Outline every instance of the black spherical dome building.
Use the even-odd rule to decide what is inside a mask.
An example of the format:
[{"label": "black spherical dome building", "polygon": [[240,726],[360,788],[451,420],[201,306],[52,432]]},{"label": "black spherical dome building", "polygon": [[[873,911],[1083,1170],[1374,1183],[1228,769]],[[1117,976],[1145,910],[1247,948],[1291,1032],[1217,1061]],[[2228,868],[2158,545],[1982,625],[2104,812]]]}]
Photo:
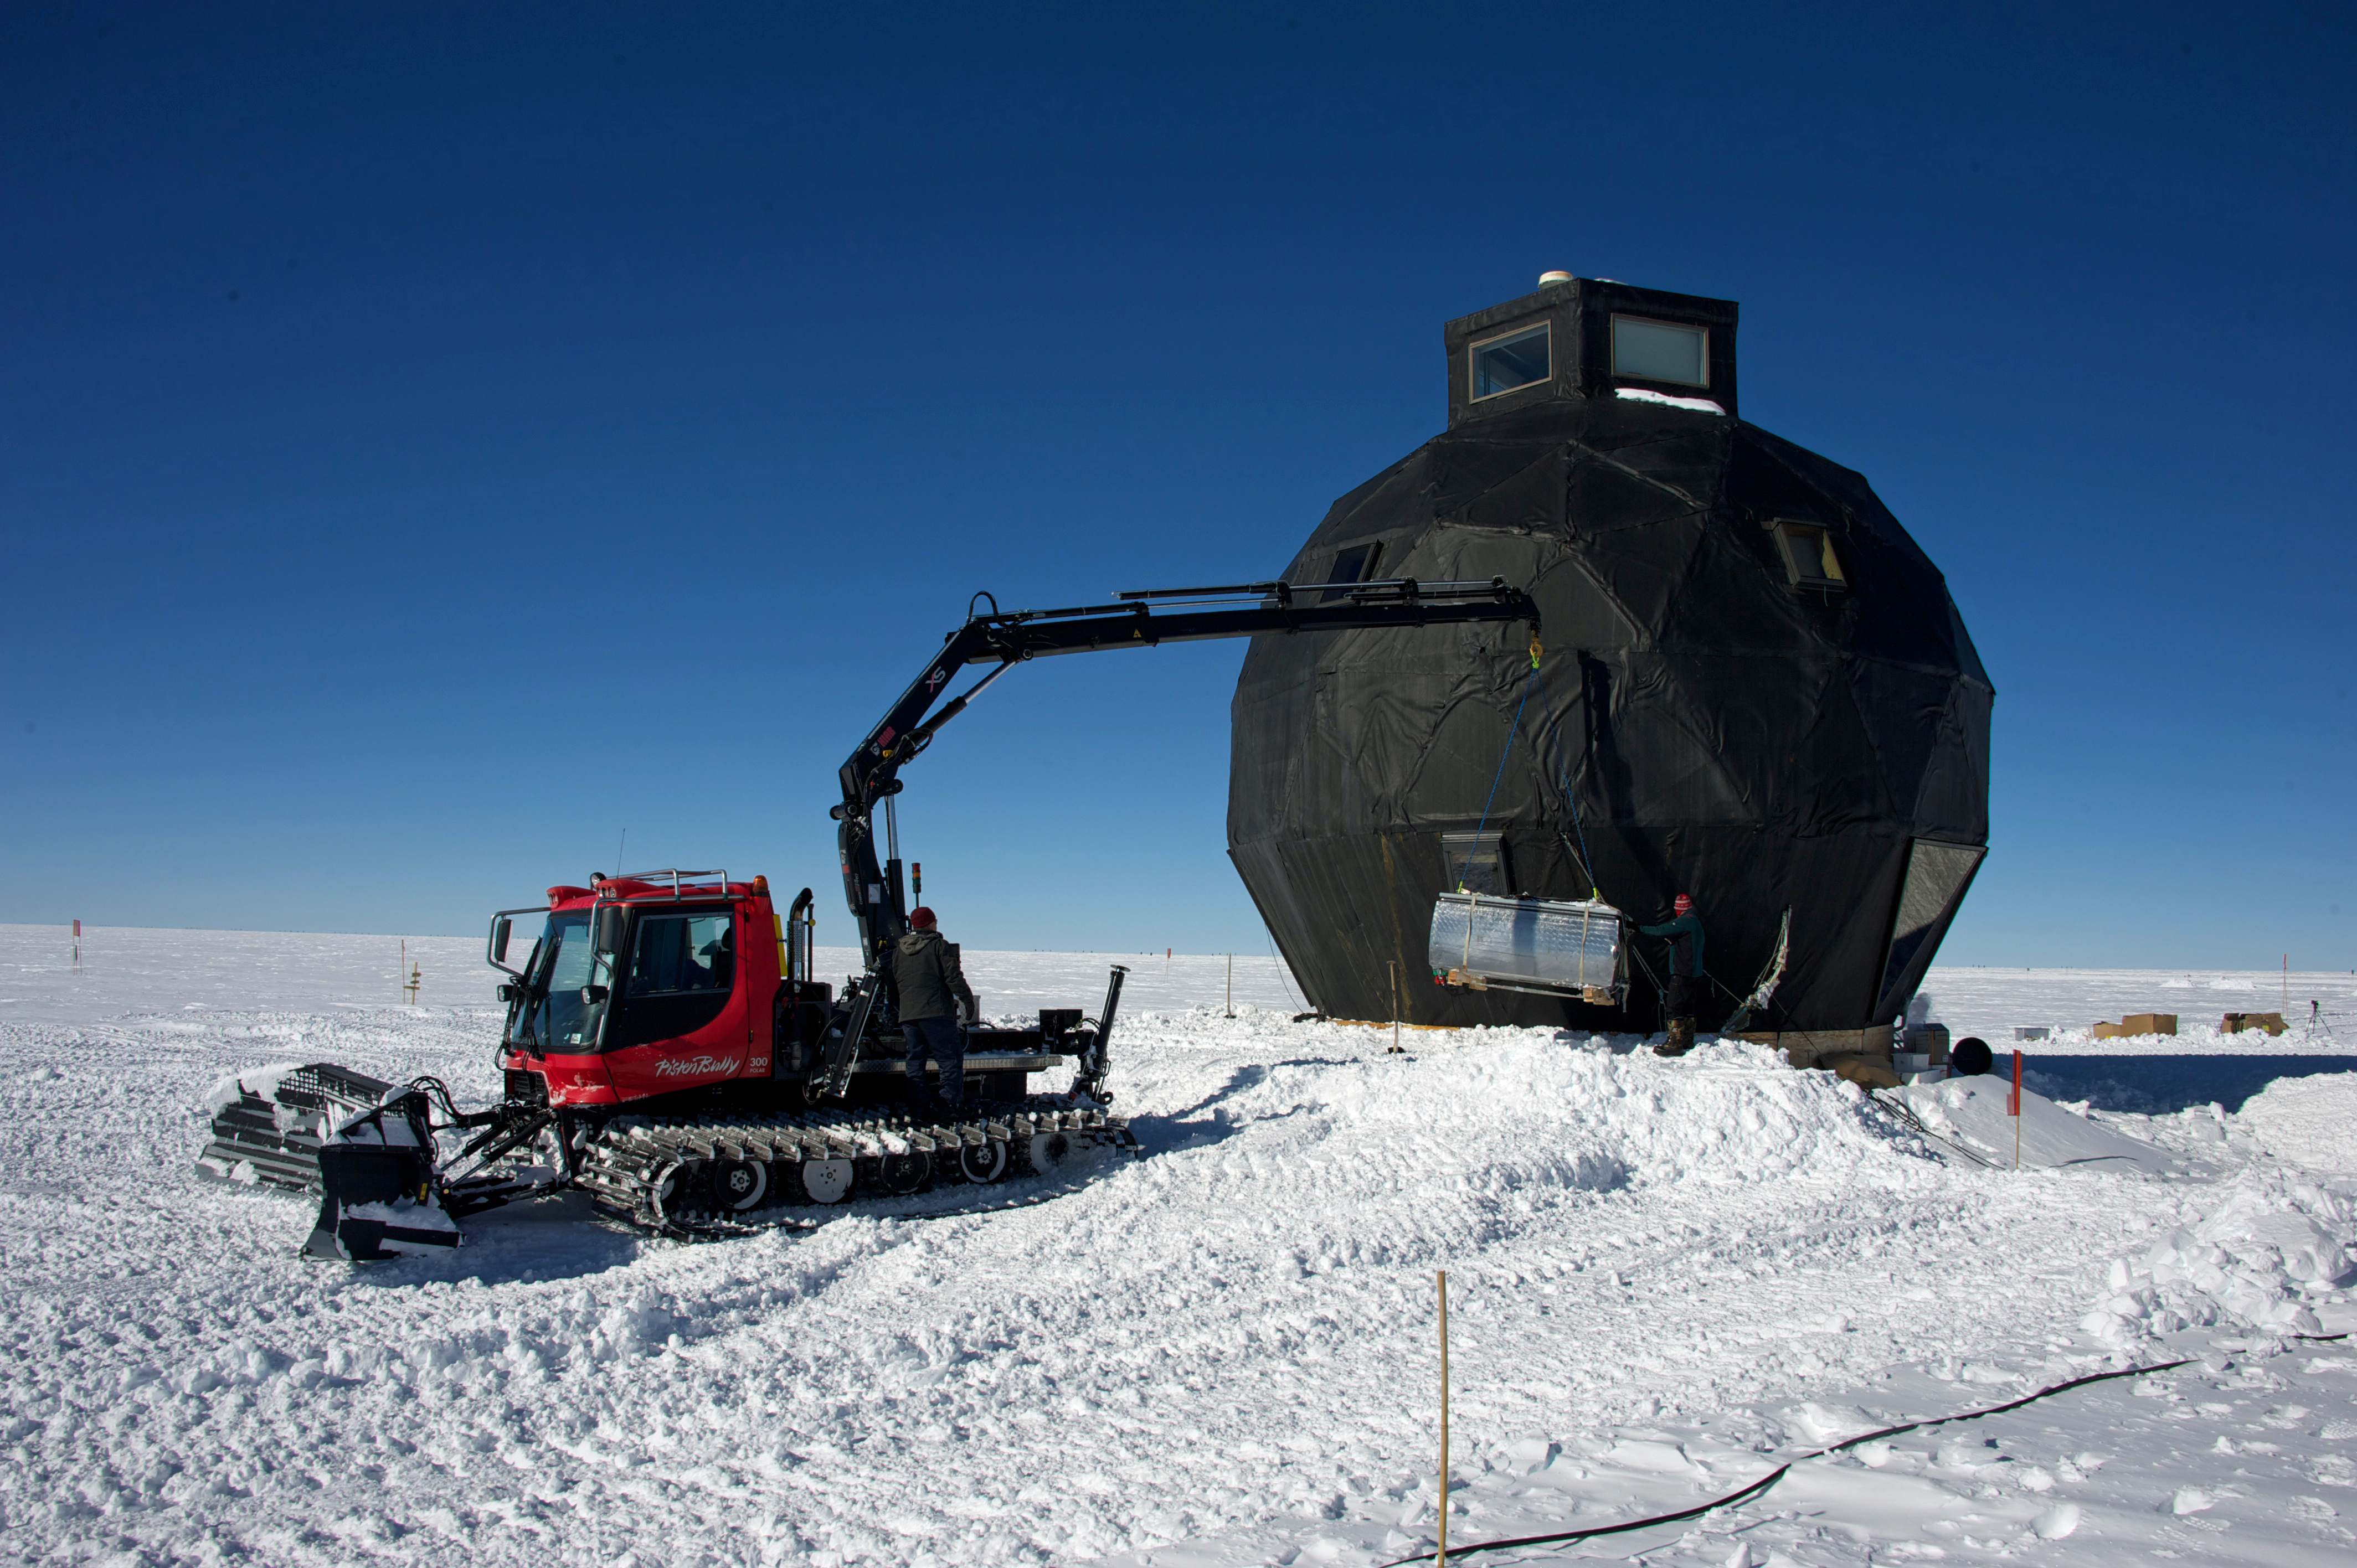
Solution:
[{"label": "black spherical dome building", "polygon": [[1599,894],[1640,920],[1663,919],[1674,894],[1692,893],[1706,927],[1706,967],[1723,988],[1701,1018],[1710,1027],[1757,977],[1790,911],[1788,966],[1760,1029],[1849,1030],[1892,1021],[1916,989],[1985,853],[1991,686],[1939,572],[1859,475],[1738,417],[1735,303],[1551,274],[1537,293],[1448,324],[1448,429],[1336,502],[1285,574],[1296,586],[1391,579],[1504,579],[1531,592],[1544,614],[1543,654],[1534,671],[1520,626],[1255,638],[1233,698],[1230,854],[1309,1000],[1336,1017],[1652,1027],[1658,993],[1640,976],[1623,1011],[1558,998],[1435,985],[1426,944],[1436,895],[1458,888],[1568,899]]}]

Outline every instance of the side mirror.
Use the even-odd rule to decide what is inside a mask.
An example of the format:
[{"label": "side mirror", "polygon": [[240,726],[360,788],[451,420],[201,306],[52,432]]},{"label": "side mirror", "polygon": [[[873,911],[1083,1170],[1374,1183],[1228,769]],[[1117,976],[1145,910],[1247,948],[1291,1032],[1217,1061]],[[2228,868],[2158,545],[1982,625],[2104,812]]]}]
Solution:
[{"label": "side mirror", "polygon": [[522,987],[513,983],[502,983],[495,988],[496,998],[502,1004],[511,1004],[518,1000]]},{"label": "side mirror", "polygon": [[508,951],[512,923],[511,918],[501,917],[495,921],[492,929],[492,956],[495,962],[503,962]]},{"label": "side mirror", "polygon": [[592,984],[582,987],[580,993],[580,999],[585,1005],[594,1005],[605,1003],[609,997],[609,987]]}]

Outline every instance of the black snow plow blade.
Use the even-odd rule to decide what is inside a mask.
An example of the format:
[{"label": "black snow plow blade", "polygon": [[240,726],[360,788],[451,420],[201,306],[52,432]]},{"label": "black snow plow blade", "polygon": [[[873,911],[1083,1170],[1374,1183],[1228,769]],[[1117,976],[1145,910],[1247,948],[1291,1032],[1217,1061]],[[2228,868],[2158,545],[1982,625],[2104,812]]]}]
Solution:
[{"label": "black snow plow blade", "polygon": [[381,1103],[393,1090],[391,1084],[328,1063],[275,1067],[249,1071],[216,1086],[211,1098],[211,1138],[195,1163],[198,1175],[206,1178],[307,1193],[320,1189],[320,1149],[339,1127]]},{"label": "black snow plow blade", "polygon": [[426,1094],[413,1089],[343,1123],[318,1152],[322,1208],[304,1250],[307,1256],[371,1262],[457,1247],[463,1240],[455,1219],[442,1206],[436,1188]]}]

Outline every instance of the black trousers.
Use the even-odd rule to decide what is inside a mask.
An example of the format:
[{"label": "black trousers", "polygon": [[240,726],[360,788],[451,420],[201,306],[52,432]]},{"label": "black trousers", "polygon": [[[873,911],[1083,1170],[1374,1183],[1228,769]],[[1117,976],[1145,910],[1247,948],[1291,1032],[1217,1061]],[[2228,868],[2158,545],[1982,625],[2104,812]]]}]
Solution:
[{"label": "black trousers", "polygon": [[923,1066],[929,1055],[938,1064],[941,1075],[939,1091],[941,1101],[952,1110],[962,1109],[964,1090],[963,1042],[954,1017],[940,1016],[903,1022],[901,1026],[907,1045],[905,1069],[910,1098],[922,1101],[928,1090]]},{"label": "black trousers", "polygon": [[1674,1017],[1691,1017],[1701,990],[1700,978],[1673,972],[1668,981],[1667,998],[1667,1015]]}]

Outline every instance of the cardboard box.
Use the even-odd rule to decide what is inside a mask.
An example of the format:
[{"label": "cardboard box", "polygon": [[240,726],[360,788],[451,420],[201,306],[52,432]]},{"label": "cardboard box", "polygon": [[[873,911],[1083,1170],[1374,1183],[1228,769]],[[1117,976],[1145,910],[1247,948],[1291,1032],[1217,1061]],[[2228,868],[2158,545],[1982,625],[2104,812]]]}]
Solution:
[{"label": "cardboard box", "polygon": [[1926,1055],[1929,1059],[1924,1065],[1943,1064],[1949,1060],[1951,1048],[1951,1033],[1945,1025],[1932,1023],[1916,1026],[1905,1031],[1903,1045],[1906,1051]]},{"label": "cardboard box", "polygon": [[2173,1036],[2177,1033],[2178,1018],[2176,1015],[2141,1014],[2125,1015],[2118,1025],[2101,1021],[2093,1026],[2092,1032],[2094,1038],[2116,1038],[2155,1035]]},{"label": "cardboard box", "polygon": [[2279,1012],[2244,1014],[2231,1013],[2224,1015],[2221,1026],[2221,1034],[2231,1034],[2252,1030],[2260,1030],[2270,1036],[2279,1036],[2285,1033],[2287,1026]]},{"label": "cardboard box", "polygon": [[1819,1065],[1818,1058],[1824,1056],[1855,1054],[1888,1058],[1892,1055],[1894,1026],[1886,1024],[1850,1030],[1797,1031],[1745,1031],[1732,1036],[1781,1049],[1792,1066],[1803,1069]]}]

